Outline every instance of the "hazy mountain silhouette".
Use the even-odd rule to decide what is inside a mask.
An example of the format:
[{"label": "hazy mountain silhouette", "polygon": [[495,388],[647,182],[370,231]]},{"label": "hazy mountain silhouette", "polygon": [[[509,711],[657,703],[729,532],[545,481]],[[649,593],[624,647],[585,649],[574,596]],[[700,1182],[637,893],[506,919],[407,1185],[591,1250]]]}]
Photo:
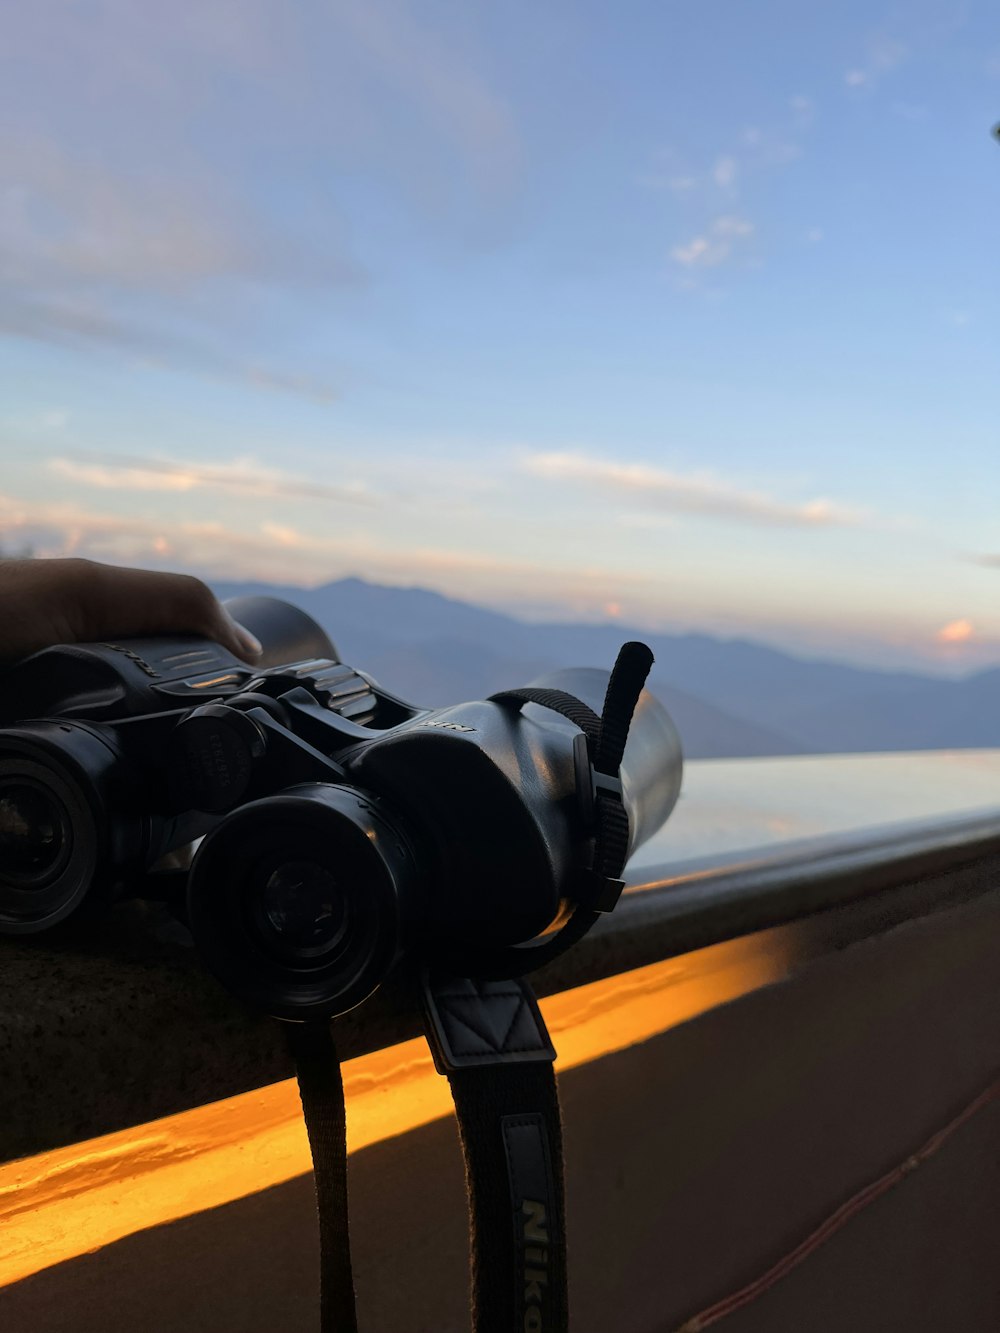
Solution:
[{"label": "hazy mountain silhouette", "polygon": [[254,583],[216,583],[216,591],[224,597],[257,593],[287,598],[309,612],[329,632],[344,659],[369,671],[388,688],[417,703],[435,706],[481,696],[507,686],[524,684],[557,666],[611,665],[620,643],[635,636],[649,643],[657,658],[650,683],[673,715],[690,758],[854,751],[1000,746],[1000,670],[984,671],[957,682],[915,673],[877,671],[829,661],[801,659],[744,639],[719,639],[704,634],[652,634],[617,625],[531,624],[423,589],[390,587],[350,578],[312,589]]}]

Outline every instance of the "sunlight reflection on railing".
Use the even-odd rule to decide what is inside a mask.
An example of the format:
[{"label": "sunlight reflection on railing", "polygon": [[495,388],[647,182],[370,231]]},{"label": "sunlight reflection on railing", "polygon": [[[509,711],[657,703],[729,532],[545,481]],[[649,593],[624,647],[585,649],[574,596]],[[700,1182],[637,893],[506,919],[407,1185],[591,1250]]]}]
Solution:
[{"label": "sunlight reflection on railing", "polygon": [[[146,1124],[0,1167],[0,1221],[4,1243],[0,1259],[0,1285],[6,1285],[139,1231],[239,1199],[309,1172],[310,1159],[294,1081],[287,1081]],[[785,929],[727,942],[549,997],[541,1003],[559,1052],[558,1069],[566,1070],[633,1045],[785,975],[791,965],[790,933]],[[425,1042],[414,1039],[353,1060],[344,1065],[351,1152],[451,1114],[448,1083],[435,1073]]]}]

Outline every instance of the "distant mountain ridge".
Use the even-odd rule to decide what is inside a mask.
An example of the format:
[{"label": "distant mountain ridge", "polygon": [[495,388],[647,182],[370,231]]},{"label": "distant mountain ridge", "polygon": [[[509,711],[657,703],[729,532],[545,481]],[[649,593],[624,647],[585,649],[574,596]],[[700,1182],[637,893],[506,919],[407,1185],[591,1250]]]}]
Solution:
[{"label": "distant mountain ridge", "polygon": [[215,582],[219,596],[268,595],[294,601],[325,627],[345,660],[365,669],[398,694],[430,707],[482,696],[506,686],[520,685],[557,666],[611,665],[620,643],[631,637],[647,641],[657,657],[650,684],[674,716],[689,758],[1000,746],[1000,669],[985,670],[958,682],[910,672],[881,671],[828,661],[802,659],[744,639],[725,640],[702,634],[657,634],[612,624],[532,624],[425,589],[390,587],[351,577],[312,589],[257,583]]}]

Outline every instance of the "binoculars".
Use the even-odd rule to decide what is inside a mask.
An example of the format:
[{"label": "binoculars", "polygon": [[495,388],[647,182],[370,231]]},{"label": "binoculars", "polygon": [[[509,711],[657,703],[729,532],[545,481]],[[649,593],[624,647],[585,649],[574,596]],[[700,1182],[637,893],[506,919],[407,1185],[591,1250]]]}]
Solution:
[{"label": "binoculars", "polygon": [[[595,800],[600,784],[581,726],[541,703],[512,708],[501,697],[427,711],[405,702],[341,660],[324,631],[299,609],[270,597],[232,599],[228,608],[265,646],[260,665],[249,667],[217,644],[192,636],[52,647],[8,670],[0,696],[0,933],[32,935],[90,918],[121,897],[147,894],[163,857],[200,840],[178,908],[207,964],[232,993],[278,1018],[300,1020],[342,1014],[370,994],[404,953],[447,958],[467,976],[486,957],[502,968],[511,951],[552,931],[576,907],[603,910],[584,871],[593,845]],[[644,689],[632,718],[616,795],[628,815],[628,851],[652,835],[667,818],[679,794],[682,762],[678,736],[665,709]],[[533,682],[534,690],[570,694],[599,715],[610,673],[571,668]]]}]

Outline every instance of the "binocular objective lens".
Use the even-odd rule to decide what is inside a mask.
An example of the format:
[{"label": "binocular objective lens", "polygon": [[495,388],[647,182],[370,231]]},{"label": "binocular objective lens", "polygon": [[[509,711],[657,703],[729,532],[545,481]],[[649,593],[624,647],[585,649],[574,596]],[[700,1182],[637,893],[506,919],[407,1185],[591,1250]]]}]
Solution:
[{"label": "binocular objective lens", "polygon": [[61,801],[43,789],[23,782],[9,781],[0,785],[0,873],[9,881],[15,881],[25,888],[39,887],[60,863],[71,839],[69,819]]},{"label": "binocular objective lens", "polygon": [[270,874],[262,890],[261,903],[263,917],[285,947],[307,954],[325,953],[340,943],[348,927],[350,913],[348,899],[333,875],[314,861],[290,861],[281,865]]}]

